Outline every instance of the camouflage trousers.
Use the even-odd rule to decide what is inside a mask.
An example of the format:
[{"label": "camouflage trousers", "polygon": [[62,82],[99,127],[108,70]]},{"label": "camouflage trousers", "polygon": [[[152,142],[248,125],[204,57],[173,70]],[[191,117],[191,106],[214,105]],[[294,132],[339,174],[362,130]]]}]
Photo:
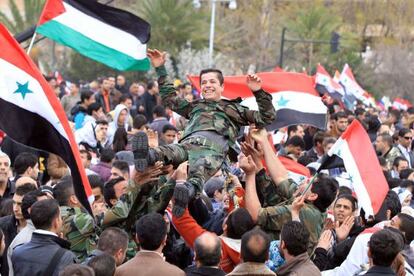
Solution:
[{"label": "camouflage trousers", "polygon": [[188,160],[189,163],[188,176],[187,182],[194,186],[196,195],[202,192],[204,183],[214,175],[222,166],[227,154],[227,148],[223,148],[203,137],[191,137],[184,140],[179,144],[174,144],[162,146],[153,149],[156,161],[163,161],[165,165],[171,164],[175,167]]}]

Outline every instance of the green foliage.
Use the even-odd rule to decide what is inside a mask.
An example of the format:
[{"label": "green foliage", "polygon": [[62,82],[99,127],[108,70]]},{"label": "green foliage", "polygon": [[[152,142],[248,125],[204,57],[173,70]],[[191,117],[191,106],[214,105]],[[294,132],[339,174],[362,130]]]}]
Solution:
[{"label": "green foliage", "polygon": [[192,6],[192,1],[186,0],[146,0],[137,2],[135,7],[139,16],[148,21],[151,25],[151,39],[149,43],[150,47],[161,49],[167,51],[174,57],[186,43],[190,42],[193,48],[199,49],[203,45],[205,45],[208,38],[208,25],[204,24],[209,21],[202,11],[198,11]]},{"label": "green foliage", "polygon": [[25,30],[29,27],[37,23],[37,21],[41,13],[45,0],[24,0],[24,11],[19,11],[18,7],[15,0],[8,0],[9,4],[9,11],[12,16],[7,16],[6,12],[0,11],[0,22],[4,24],[8,29],[11,33],[16,34]]}]

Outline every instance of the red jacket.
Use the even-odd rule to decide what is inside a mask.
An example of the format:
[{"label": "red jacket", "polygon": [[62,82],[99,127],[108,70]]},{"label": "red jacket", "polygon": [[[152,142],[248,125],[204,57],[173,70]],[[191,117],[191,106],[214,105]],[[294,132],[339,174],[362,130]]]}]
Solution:
[{"label": "red jacket", "polygon": [[[194,246],[195,239],[205,232],[208,232],[200,226],[189,213],[188,209],[186,209],[183,215],[178,218],[173,215],[173,223],[175,227],[180,234],[184,239],[189,246],[193,248]],[[234,268],[240,261],[240,250],[241,240],[236,240],[228,238],[224,236],[220,236],[221,243],[222,247],[222,256],[220,262],[220,268],[227,273],[231,272]]]}]

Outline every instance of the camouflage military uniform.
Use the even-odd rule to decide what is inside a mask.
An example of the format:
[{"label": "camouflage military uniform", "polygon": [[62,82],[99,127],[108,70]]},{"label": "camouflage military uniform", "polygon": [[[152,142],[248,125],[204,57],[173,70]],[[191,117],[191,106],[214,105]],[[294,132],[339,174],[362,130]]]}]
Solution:
[{"label": "camouflage military uniform", "polygon": [[[282,205],[280,206],[271,206],[260,209],[257,223],[262,229],[271,234],[273,239],[279,240],[280,232],[284,224],[292,220],[291,211],[291,205]],[[322,213],[312,204],[308,204],[306,203],[299,212],[300,221],[303,223],[310,233],[310,239],[308,251],[310,254],[317,243],[323,227],[324,222],[326,218],[326,213]],[[278,194],[282,198],[287,198],[296,188],[296,184],[292,181],[287,180],[281,182],[277,187]]]},{"label": "camouflage military uniform", "polygon": [[[163,161],[167,164],[172,164],[176,166],[187,160],[189,161],[189,173],[188,182],[195,187],[197,193],[202,191],[203,183],[216,173],[223,163],[229,151],[231,159],[235,160],[238,151],[236,145],[236,140],[240,127],[254,123],[258,127],[263,127],[273,122],[275,118],[275,110],[272,104],[272,96],[268,93],[262,90],[255,92],[254,93],[260,111],[252,111],[245,107],[240,105],[241,99],[231,100],[209,101],[201,99],[191,103],[177,96],[176,91],[172,84],[166,82],[167,78],[167,73],[164,66],[156,68],[159,78],[160,92],[164,105],[169,107],[176,112],[189,120],[188,124],[184,132],[183,137],[179,144],[163,146],[154,149],[156,154],[156,159]],[[197,132],[210,132],[225,140],[225,146],[197,134]]]},{"label": "camouflage military uniform", "polygon": [[398,157],[403,156],[400,150],[396,147],[392,146],[389,151],[382,156],[386,160],[389,171],[390,170],[392,169],[394,160]]}]

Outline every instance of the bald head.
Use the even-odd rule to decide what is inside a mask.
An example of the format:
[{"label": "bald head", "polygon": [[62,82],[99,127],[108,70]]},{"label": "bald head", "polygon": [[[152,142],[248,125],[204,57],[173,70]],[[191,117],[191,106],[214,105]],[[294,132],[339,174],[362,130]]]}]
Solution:
[{"label": "bald head", "polygon": [[37,188],[37,183],[33,178],[25,176],[21,177],[16,181],[16,188],[23,185],[27,183],[31,184],[35,187]]},{"label": "bald head", "polygon": [[195,252],[197,264],[198,267],[203,266],[218,266],[221,258],[221,242],[217,235],[209,232],[206,232],[201,235],[195,240]]},{"label": "bald head", "polygon": [[270,242],[270,237],[266,233],[259,229],[254,229],[247,232],[242,236],[241,247],[241,257],[243,260],[243,262],[251,262],[264,263],[268,259]]}]

